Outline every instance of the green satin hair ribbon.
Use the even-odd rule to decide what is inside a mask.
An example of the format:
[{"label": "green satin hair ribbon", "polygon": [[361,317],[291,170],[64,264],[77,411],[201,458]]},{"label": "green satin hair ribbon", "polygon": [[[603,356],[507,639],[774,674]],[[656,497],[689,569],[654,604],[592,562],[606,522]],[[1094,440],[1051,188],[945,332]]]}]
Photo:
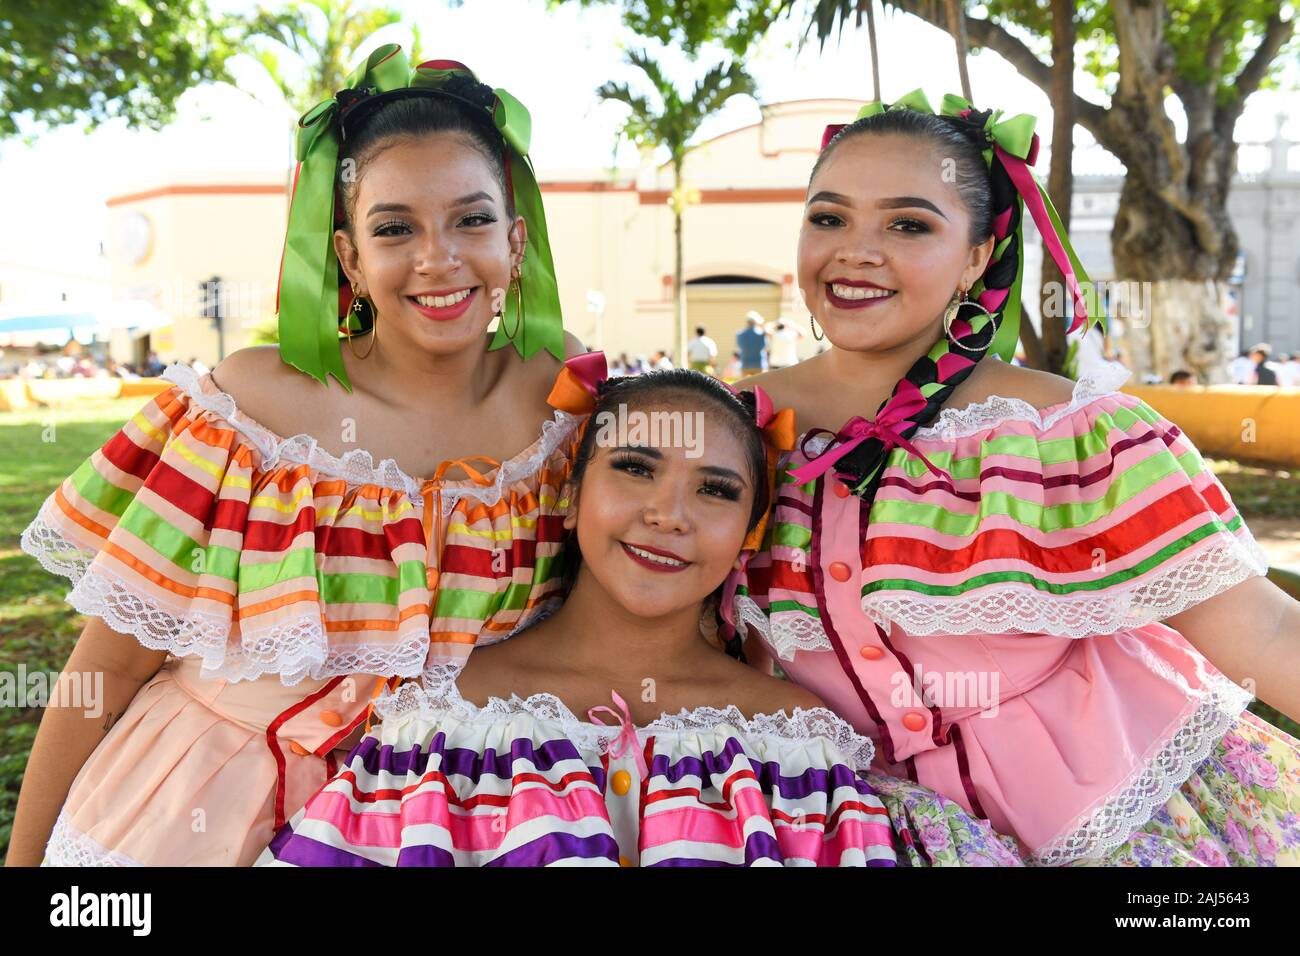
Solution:
[{"label": "green satin hair ribbon", "polygon": [[[1028,114],[1019,114],[1002,120],[1003,110],[993,110],[984,120],[984,133],[989,146],[982,151],[986,164],[991,168],[995,160],[994,144],[1011,156],[1028,163],[1033,159],[1036,118]],[[1023,244],[1024,197],[1018,190],[1017,200],[1021,215],[1014,239],[1017,249],[1017,272],[1002,308],[1002,317],[989,351],[1009,362],[1014,356],[1018,342],[1024,265]],[[1041,183],[1029,173],[1055,233],[1075,275],[1086,307],[1089,327],[1103,323],[1104,315],[1095,289],[1071,245],[1058,215]],[[917,88],[886,107],[878,102],[865,105],[857,115],[858,119],[890,110],[905,109],[932,114],[936,113],[923,91]],[[942,98],[940,115],[957,116],[969,110],[977,112],[969,101],[960,96],[948,94]],[[985,289],[982,280],[970,290],[975,297]]]},{"label": "green satin hair ribbon", "polygon": [[[334,248],[336,179],[340,146],[340,103],[338,95],[313,107],[299,119],[296,152],[299,163],[285,241],[278,301],[281,359],[326,384],[330,375],[351,390],[340,352],[338,263]],[[505,142],[516,213],[526,221],[527,239],[519,286],[524,300],[519,304],[512,289],[490,349],[512,343],[525,360],[544,348],[563,361],[563,331],[558,292],[540,192],[527,155],[532,124],[527,109],[505,90],[497,89],[490,116]],[[475,78],[468,69],[445,60],[413,70],[397,44],[387,44],[375,50],[348,78],[344,87],[365,97],[410,88],[436,93],[456,74]],[[505,334],[513,312],[524,316],[513,338]]]}]

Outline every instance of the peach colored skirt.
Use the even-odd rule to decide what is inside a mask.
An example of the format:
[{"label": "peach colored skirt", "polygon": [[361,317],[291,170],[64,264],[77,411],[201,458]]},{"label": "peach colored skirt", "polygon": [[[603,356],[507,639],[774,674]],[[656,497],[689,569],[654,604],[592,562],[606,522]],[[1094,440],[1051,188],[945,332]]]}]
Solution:
[{"label": "peach colored skirt", "polygon": [[[271,839],[277,823],[277,792],[283,801],[281,815],[289,817],[329,778],[334,762],[343,763],[347,753],[335,750],[366,707],[375,678],[367,675],[283,686],[276,674],[234,683],[200,678],[198,658],[170,659],[142,689],[77,774],[47,845],[44,866],[250,866]],[[281,773],[266,730],[279,719],[274,741],[285,762]]]}]

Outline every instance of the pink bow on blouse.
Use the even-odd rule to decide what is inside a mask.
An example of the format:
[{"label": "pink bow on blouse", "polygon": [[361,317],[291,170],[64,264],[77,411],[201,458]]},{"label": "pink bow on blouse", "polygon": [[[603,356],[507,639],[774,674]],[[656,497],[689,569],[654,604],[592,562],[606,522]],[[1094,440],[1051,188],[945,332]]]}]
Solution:
[{"label": "pink bow on blouse", "polygon": [[588,709],[588,716],[591,721],[602,726],[610,726],[596,719],[597,713],[603,711],[618,721],[620,730],[617,736],[610,743],[606,753],[613,759],[620,759],[630,750],[634,756],[636,765],[642,779],[648,778],[648,769],[640,743],[625,700],[615,691],[611,690],[612,698],[622,712],[621,716],[608,707],[601,706]]},{"label": "pink bow on blouse", "polygon": [[885,406],[872,422],[857,416],[850,420],[840,435],[841,444],[831,447],[799,468],[791,471],[791,476],[800,483],[811,481],[829,471],[833,465],[865,440],[875,438],[881,441],[886,452],[893,447],[901,447],[921,460],[932,473],[942,477],[947,477],[901,433],[901,428],[910,416],[925,408],[927,401],[915,385],[905,381],[906,388],[900,387],[899,391]]}]

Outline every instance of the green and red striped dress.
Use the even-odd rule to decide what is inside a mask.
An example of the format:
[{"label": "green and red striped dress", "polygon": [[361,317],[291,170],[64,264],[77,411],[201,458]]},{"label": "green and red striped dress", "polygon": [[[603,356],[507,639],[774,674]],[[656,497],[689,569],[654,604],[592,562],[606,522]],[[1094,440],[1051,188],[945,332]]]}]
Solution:
[{"label": "green and red striped dress", "polygon": [[245,416],[213,382],[178,364],[165,373],[174,386],[149,403],[51,495],[22,537],[23,549],[74,584],[67,600],[79,611],[170,656],[89,758],[72,787],[47,850],[47,863],[249,865],[283,822],[334,772],[336,748],[365,718],[368,702],[386,677],[417,677],[430,664],[461,661],[476,644],[499,641],[551,610],[560,600],[565,484],[581,419],[558,409],[532,446],[489,469],[463,467],[468,479],[445,478],[450,462],[432,479],[416,479],[358,449],[336,458],[305,434],[282,438]]},{"label": "green and red striped dress", "polygon": [[780,462],[773,513],[763,547],[728,581],[735,595],[728,612],[758,630],[785,672],[876,742],[879,768],[925,785],[1010,834],[1036,862],[1186,865],[1300,864],[1300,744],[1245,711],[1251,695],[1216,670],[1180,633],[1159,622],[1266,571],[1266,561],[1226,491],[1181,431],[1141,401],[1116,390],[1128,373],[1113,368],[1077,387],[1071,401],[1041,410],[1007,397],[944,413],[911,440],[940,473],[902,447],[890,452],[870,508],[830,473],[803,484],[790,474],[823,450],[815,438]]}]

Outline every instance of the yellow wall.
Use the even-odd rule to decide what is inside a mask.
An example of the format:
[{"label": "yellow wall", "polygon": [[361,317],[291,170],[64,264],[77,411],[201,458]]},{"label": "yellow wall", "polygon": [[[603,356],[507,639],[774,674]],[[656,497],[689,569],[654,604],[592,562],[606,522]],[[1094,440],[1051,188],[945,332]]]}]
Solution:
[{"label": "yellow wall", "polygon": [[1164,417],[1177,424],[1205,456],[1235,459],[1286,468],[1300,466],[1300,388],[1284,388],[1234,385],[1181,388],[1160,384],[1156,386],[1126,386],[1123,391],[1141,398]]}]

